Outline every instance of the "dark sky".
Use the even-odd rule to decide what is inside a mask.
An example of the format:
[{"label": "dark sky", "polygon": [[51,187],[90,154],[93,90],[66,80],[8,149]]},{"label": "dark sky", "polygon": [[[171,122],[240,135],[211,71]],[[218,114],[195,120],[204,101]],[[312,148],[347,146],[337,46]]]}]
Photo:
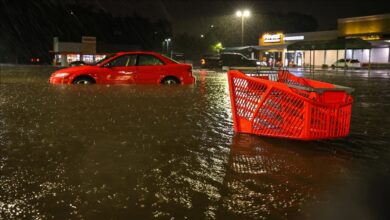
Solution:
[{"label": "dark sky", "polygon": [[317,20],[319,25],[319,30],[328,30],[336,28],[337,18],[360,16],[379,14],[390,13],[390,7],[387,6],[390,1],[380,0],[283,0],[254,0],[250,1],[234,0],[110,0],[74,0],[77,2],[83,2],[96,4],[108,11],[117,15],[124,15],[131,14],[135,12],[139,15],[154,19],[163,18],[170,20],[173,24],[184,21],[189,18],[211,16],[216,16],[232,14],[239,8],[247,8],[254,13],[262,13],[270,11],[297,12],[314,16]]}]

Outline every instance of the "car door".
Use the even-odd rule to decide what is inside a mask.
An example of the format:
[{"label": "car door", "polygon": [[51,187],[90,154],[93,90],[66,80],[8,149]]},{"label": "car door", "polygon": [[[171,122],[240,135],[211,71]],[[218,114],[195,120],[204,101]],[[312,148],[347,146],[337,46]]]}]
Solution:
[{"label": "car door", "polygon": [[127,54],[118,57],[114,59],[105,65],[104,67],[110,69],[109,74],[106,75],[106,79],[108,83],[115,84],[123,84],[134,83],[135,81],[134,77],[137,71],[136,63],[137,61],[137,55],[135,54]]},{"label": "car door", "polygon": [[137,73],[135,77],[136,84],[137,83],[144,84],[155,83],[159,83],[160,77],[163,73],[165,63],[154,55],[146,54],[140,54],[138,55],[137,66]]}]

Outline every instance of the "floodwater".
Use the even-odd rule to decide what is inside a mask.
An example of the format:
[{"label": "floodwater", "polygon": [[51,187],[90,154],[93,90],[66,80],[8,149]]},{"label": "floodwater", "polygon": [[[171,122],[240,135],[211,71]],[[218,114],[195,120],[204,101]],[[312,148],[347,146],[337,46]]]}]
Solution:
[{"label": "floodwater", "polygon": [[233,129],[226,72],[196,71],[197,83],[191,86],[130,85],[54,86],[47,84],[48,76],[53,69],[45,67],[0,67],[0,219],[200,219],[389,219],[386,204],[390,199],[388,187],[390,183],[388,174],[390,154],[389,146],[390,116],[390,76],[388,71],[369,72],[318,72],[309,77],[355,88],[353,111],[350,136],[344,139],[306,142],[283,140],[234,133]]}]

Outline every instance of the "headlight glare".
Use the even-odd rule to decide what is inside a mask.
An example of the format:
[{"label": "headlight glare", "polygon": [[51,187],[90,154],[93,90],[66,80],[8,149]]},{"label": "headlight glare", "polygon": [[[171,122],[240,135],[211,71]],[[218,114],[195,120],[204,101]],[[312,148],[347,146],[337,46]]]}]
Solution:
[{"label": "headlight glare", "polygon": [[57,75],[56,73],[54,77],[63,78],[69,75],[69,73],[57,73]]}]

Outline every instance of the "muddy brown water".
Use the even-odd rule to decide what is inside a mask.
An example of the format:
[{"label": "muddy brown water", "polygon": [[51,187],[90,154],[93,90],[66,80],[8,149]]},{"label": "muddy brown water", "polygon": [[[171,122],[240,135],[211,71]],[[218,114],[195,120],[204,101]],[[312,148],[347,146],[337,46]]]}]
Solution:
[{"label": "muddy brown water", "polygon": [[386,215],[380,204],[389,198],[387,190],[389,161],[390,101],[390,77],[387,71],[368,72],[364,71],[331,73],[319,72],[309,77],[355,88],[352,123],[350,136],[344,139],[304,142],[267,138],[249,135],[234,134],[226,73],[209,71],[196,71],[197,83],[191,86],[130,85],[54,86],[47,84],[48,75],[54,69],[47,67],[1,67],[0,75],[0,219],[209,219],[352,219],[354,215],[377,219]]}]

